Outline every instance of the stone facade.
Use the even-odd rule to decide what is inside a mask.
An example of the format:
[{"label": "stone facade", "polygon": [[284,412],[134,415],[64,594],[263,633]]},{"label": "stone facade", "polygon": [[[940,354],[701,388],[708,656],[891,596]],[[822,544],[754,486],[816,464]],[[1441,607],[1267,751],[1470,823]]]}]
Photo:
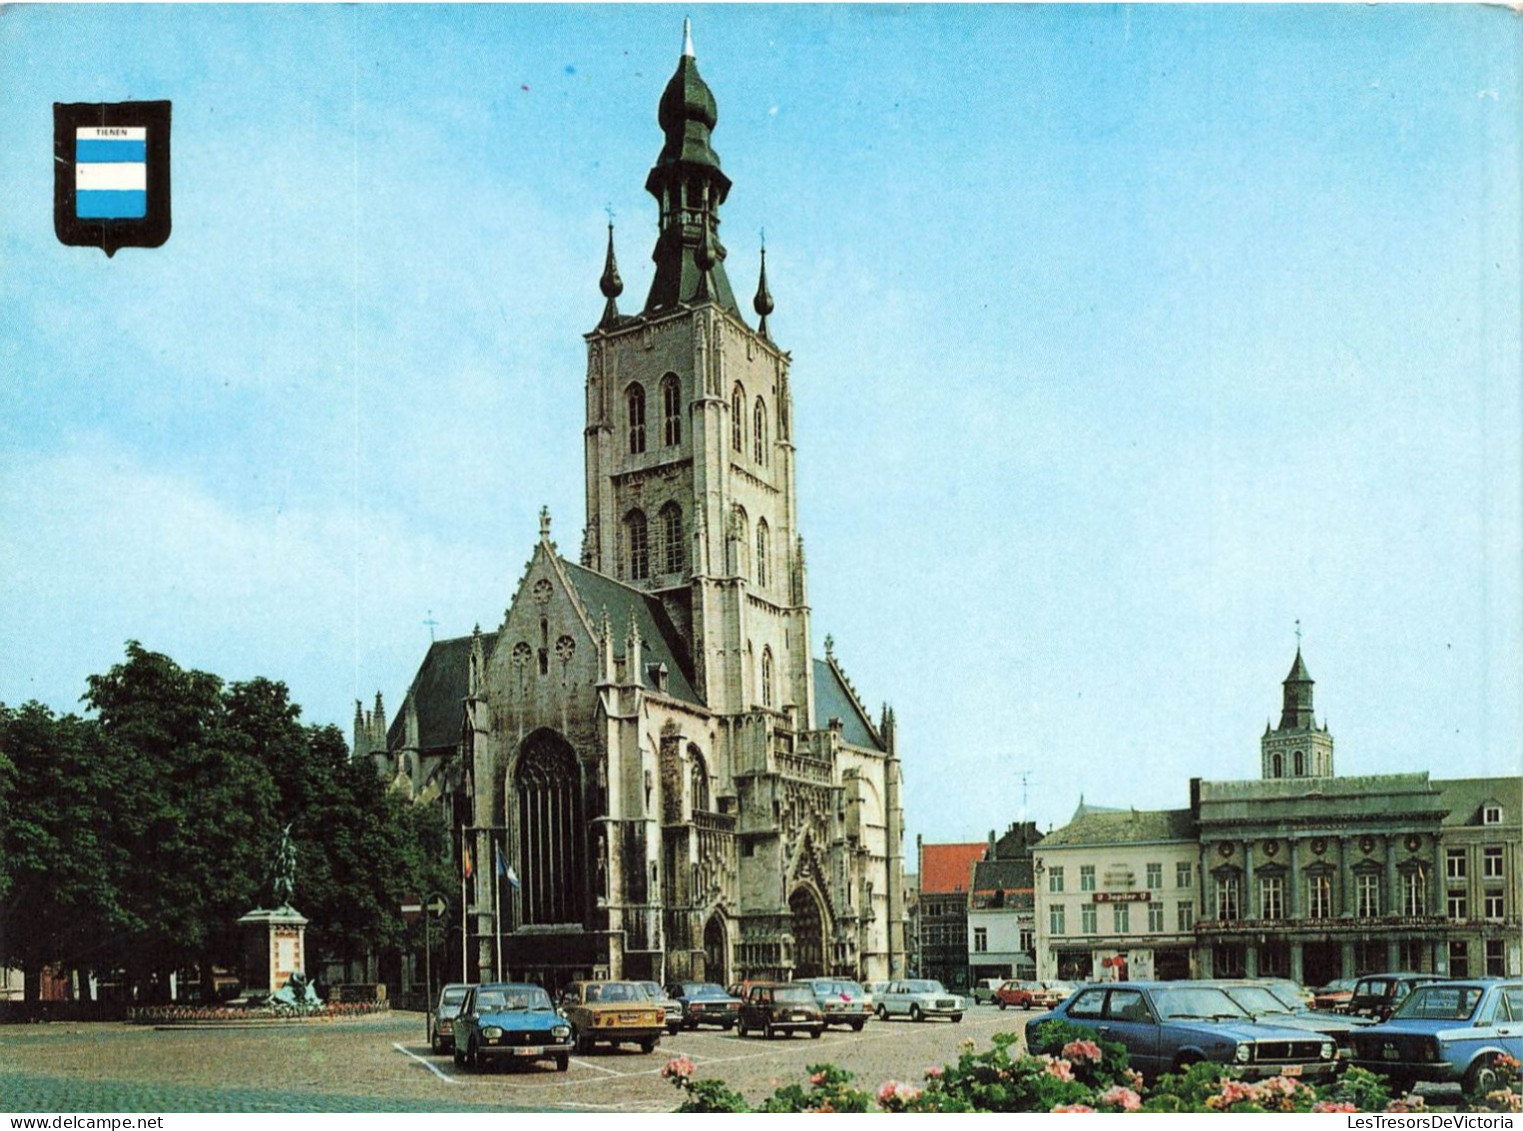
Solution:
[{"label": "stone facade", "polygon": [[356,741],[403,790],[445,806],[454,820],[470,927],[465,964],[472,980],[502,972],[558,985],[578,976],[729,979],[836,973],[877,980],[904,973],[903,816],[893,714],[871,717],[843,672],[828,636],[823,660],[812,657],[806,562],[795,500],[789,355],[772,342],[765,319],[773,307],[762,264],[753,330],[734,302],[718,237],[719,208],[731,186],[708,142],[718,112],[690,53],[685,53],[659,104],[666,143],[646,185],[660,206],[655,280],[640,314],[619,313],[621,289],[610,226],[601,323],[586,336],[585,427],[586,520],[576,561],[561,555],[542,514],[540,537],[498,629],[433,645],[382,745],[383,707],[356,716]]}]

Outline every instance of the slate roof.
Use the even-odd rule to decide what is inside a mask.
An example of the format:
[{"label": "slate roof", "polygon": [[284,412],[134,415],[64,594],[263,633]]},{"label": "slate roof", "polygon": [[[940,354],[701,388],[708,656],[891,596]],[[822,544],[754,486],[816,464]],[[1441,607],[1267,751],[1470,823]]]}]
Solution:
[{"label": "slate roof", "polygon": [[1200,818],[1203,825],[1222,822],[1260,824],[1282,821],[1313,821],[1335,816],[1341,819],[1391,817],[1415,820],[1437,820],[1444,807],[1443,797],[1425,772],[1413,773],[1316,778],[1283,778],[1199,783]]},{"label": "slate roof", "polygon": [[[699,706],[704,705],[694,687],[695,674],[687,642],[675,625],[659,597],[627,585],[581,565],[561,559],[559,563],[576,590],[596,629],[606,608],[617,640],[622,640],[633,613],[642,641],[642,654],[645,665],[664,663],[668,670],[666,694]],[[647,671],[638,674],[646,688],[654,687]]]},{"label": "slate roof", "polygon": [[1195,834],[1190,809],[1171,810],[1139,810],[1091,812],[1048,834],[1037,847],[1043,849],[1062,847],[1133,844],[1195,840]]},{"label": "slate roof", "polygon": [[1481,807],[1488,802],[1494,802],[1502,806],[1503,825],[1516,826],[1523,822],[1523,778],[1514,777],[1442,780],[1431,783],[1441,791],[1444,806],[1449,810],[1442,823],[1446,827],[1481,826]]},{"label": "slate roof", "polygon": [[840,718],[843,724],[842,739],[853,746],[883,752],[885,748],[878,738],[876,731],[852,692],[845,684],[835,666],[828,660],[813,659],[815,687],[815,710],[814,729],[825,729],[831,718]]},{"label": "slate roof", "polygon": [[982,857],[987,848],[986,842],[953,844],[921,844],[920,851],[921,895],[950,894],[968,891],[972,878],[972,868]]},{"label": "slate roof", "polygon": [[1026,858],[986,861],[982,860],[975,863],[972,884],[974,893],[987,894],[1002,890],[1007,891],[1034,890],[1034,874],[1031,857]]},{"label": "slate roof", "polygon": [[[419,748],[423,751],[456,747],[460,741],[463,718],[463,703],[468,683],[468,668],[472,636],[465,636],[432,642],[409,691],[418,717]],[[404,745],[406,736],[406,704],[388,726],[387,749],[395,750]],[[490,657],[497,638],[496,632],[482,634],[484,652]]]}]

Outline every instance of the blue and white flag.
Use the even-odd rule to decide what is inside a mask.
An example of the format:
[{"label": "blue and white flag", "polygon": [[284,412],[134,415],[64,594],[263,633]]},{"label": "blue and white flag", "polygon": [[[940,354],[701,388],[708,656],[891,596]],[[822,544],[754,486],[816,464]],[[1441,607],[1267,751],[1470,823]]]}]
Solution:
[{"label": "blue and white flag", "polygon": [[76,214],[80,219],[141,219],[147,216],[147,128],[131,126],[89,126],[77,128],[75,144],[75,192]]},{"label": "blue and white flag", "polygon": [[504,876],[511,887],[516,890],[520,887],[519,880],[512,866],[507,863],[501,851],[500,845],[493,845],[496,859],[496,870],[499,876]]}]

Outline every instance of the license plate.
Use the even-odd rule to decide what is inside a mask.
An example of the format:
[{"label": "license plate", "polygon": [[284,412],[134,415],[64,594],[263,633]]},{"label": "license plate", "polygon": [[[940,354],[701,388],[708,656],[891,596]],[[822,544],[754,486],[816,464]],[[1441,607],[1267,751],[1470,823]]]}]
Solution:
[{"label": "license plate", "polygon": [[543,1047],[537,1046],[528,1046],[518,1048],[514,1050],[515,1055],[520,1056],[538,1056],[543,1054]]},{"label": "license plate", "polygon": [[619,1015],[620,1022],[626,1024],[639,1024],[642,1019],[642,1015],[638,1013],[625,1013]]},{"label": "license plate", "polygon": [[1302,1074],[1303,1067],[1299,1064],[1285,1065],[1278,1074],[1288,1077],[1296,1077]]}]

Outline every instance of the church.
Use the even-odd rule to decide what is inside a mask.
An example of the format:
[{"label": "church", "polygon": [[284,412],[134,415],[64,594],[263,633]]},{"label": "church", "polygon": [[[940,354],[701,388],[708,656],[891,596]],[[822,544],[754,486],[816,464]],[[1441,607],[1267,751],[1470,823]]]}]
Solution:
[{"label": "church", "polygon": [[382,704],[355,714],[355,751],[419,803],[440,805],[453,823],[466,930],[454,932],[465,979],[532,978],[551,988],[585,977],[716,981],[837,974],[876,981],[905,973],[902,785],[892,710],[868,711],[825,636],[823,659],[813,655],[806,560],[797,516],[789,354],[773,341],[766,321],[773,308],[762,251],[751,326],[733,295],[720,236],[720,209],[732,187],[710,142],[718,110],[685,34],[684,50],[658,104],[664,143],[645,185],[659,206],[654,277],[642,308],[625,314],[611,223],[602,280],[603,317],[586,337],[585,438],[586,519],[576,560],[562,556],[542,511],[538,540],[500,625],[432,644],[389,727]]}]

